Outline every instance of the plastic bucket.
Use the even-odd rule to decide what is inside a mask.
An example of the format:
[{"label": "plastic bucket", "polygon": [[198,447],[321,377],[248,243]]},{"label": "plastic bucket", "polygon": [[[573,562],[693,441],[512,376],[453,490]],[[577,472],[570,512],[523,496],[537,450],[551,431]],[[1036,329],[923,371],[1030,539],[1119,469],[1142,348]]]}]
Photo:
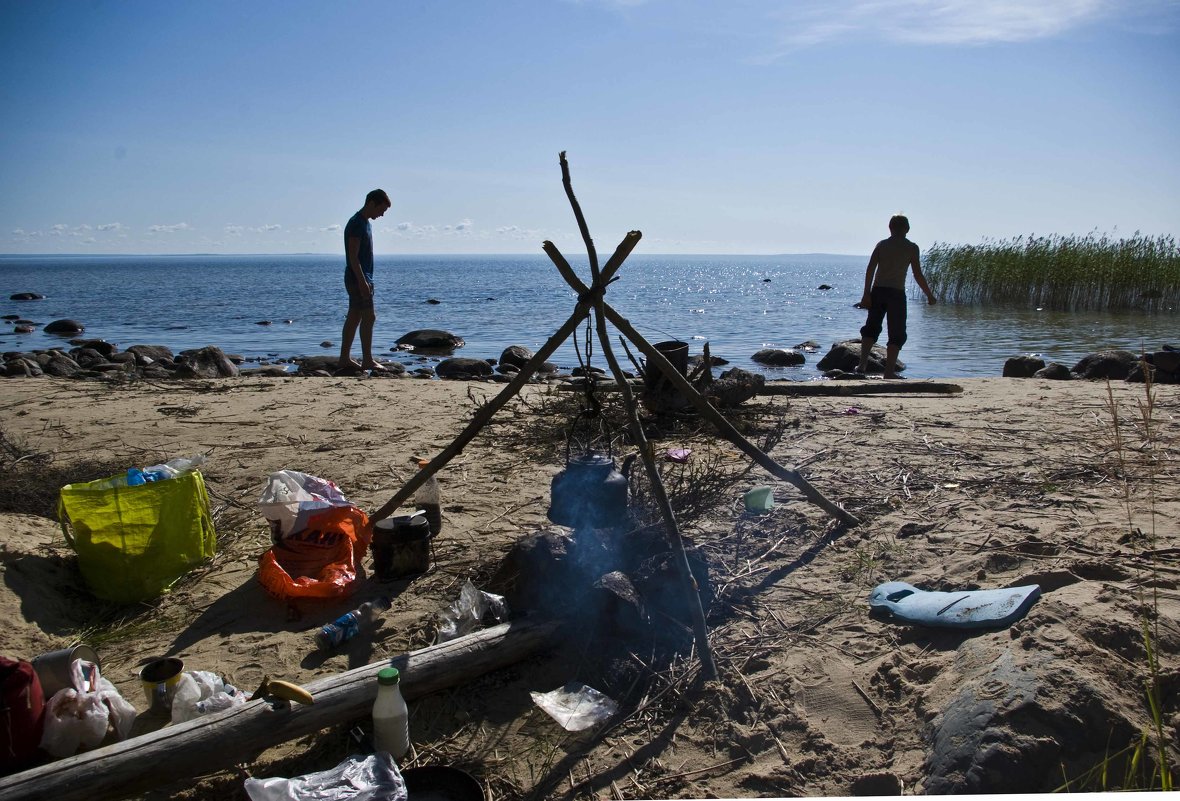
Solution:
[{"label": "plastic bucket", "polygon": [[169,711],[183,672],[184,662],[175,656],[151,661],[140,670],[139,677],[151,712]]},{"label": "plastic bucket", "polygon": [[50,652],[34,657],[32,664],[39,678],[45,698],[50,698],[59,691],[72,686],[70,667],[75,658],[91,662],[101,667],[101,663],[97,654],[90,646],[80,644],[75,646]]},{"label": "plastic bucket", "polygon": [[768,512],[774,508],[773,487],[767,486],[757,486],[745,493],[744,500],[746,511],[754,514],[760,514]]},{"label": "plastic bucket", "polygon": [[419,515],[411,516],[407,515],[389,518],[380,521],[374,525],[371,547],[373,552],[374,572],[378,581],[386,581],[425,573],[430,568],[433,535],[426,517]]}]

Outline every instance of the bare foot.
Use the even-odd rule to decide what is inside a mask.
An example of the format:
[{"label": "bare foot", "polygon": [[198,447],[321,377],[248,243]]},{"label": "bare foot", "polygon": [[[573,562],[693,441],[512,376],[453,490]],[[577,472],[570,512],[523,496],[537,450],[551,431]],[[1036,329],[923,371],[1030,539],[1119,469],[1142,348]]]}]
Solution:
[{"label": "bare foot", "polygon": [[366,364],[361,368],[364,369],[369,370],[374,373],[390,373],[389,369],[379,363],[374,361]]},{"label": "bare foot", "polygon": [[338,360],[337,365],[337,369],[359,370],[364,369],[359,362],[351,358]]}]

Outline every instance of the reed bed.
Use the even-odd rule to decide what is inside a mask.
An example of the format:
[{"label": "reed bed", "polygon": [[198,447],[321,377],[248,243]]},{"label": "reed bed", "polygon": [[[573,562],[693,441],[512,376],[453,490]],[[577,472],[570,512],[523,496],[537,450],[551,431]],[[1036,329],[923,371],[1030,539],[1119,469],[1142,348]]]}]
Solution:
[{"label": "reed bed", "polygon": [[1172,236],[1149,237],[1138,232],[1128,238],[1115,239],[1093,232],[1085,236],[1021,236],[1006,240],[985,240],[980,245],[953,245],[936,242],[923,257],[923,271],[934,294],[945,302],[966,304],[1000,303],[1063,311],[1122,309],[1150,312],[1173,312],[1180,308],[1180,248]]}]

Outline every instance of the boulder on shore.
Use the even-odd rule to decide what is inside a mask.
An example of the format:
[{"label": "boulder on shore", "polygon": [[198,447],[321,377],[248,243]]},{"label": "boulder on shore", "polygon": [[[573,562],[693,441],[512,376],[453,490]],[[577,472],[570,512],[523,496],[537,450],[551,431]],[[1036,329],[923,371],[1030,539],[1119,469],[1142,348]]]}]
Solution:
[{"label": "boulder on shore", "polygon": [[461,379],[490,377],[493,373],[491,365],[485,360],[470,358],[457,357],[443,360],[436,366],[435,371],[440,378],[456,378]]},{"label": "boulder on shore", "polygon": [[[817,365],[818,369],[825,372],[835,370],[851,373],[859,370],[861,343],[859,339],[853,339],[833,344],[831,349]],[[886,348],[874,342],[870,352],[867,369],[867,373],[883,373],[887,354]],[[907,367],[899,357],[896,363],[896,372],[903,372]]]},{"label": "boulder on shore", "polygon": [[1083,357],[1071,370],[1081,378],[1094,380],[1107,379],[1126,380],[1140,361],[1140,356],[1130,351],[1113,349],[1095,352]]},{"label": "boulder on shore", "polygon": [[232,377],[239,375],[239,369],[221,349],[215,346],[207,346],[197,350],[183,352],[180,357],[181,361],[175,372],[176,378],[209,378]]},{"label": "boulder on shore", "polygon": [[1046,366],[1044,360],[1034,354],[1027,354],[1007,359],[1004,363],[1002,377],[1026,378],[1032,377]]},{"label": "boulder on shore", "polygon": [[776,348],[758,350],[751,358],[755,362],[769,366],[780,367],[798,366],[805,363],[806,359],[804,355],[797,350]]},{"label": "boulder on shore", "polygon": [[463,339],[452,333],[446,331],[431,329],[425,329],[408,332],[396,341],[396,345],[409,345],[416,351],[422,350],[431,351],[452,351],[457,348],[463,347],[465,343]]}]

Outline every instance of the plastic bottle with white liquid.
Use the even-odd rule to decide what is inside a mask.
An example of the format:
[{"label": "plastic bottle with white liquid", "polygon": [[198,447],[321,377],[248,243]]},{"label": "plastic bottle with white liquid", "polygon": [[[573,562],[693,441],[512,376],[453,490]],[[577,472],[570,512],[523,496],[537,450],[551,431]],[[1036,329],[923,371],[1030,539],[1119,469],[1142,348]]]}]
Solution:
[{"label": "plastic bottle with white liquid", "polygon": [[378,672],[377,677],[379,686],[372,712],[374,728],[374,745],[377,751],[387,751],[395,760],[399,760],[408,752],[410,743],[409,737],[408,708],[400,692],[400,672],[395,668],[384,668]]}]

